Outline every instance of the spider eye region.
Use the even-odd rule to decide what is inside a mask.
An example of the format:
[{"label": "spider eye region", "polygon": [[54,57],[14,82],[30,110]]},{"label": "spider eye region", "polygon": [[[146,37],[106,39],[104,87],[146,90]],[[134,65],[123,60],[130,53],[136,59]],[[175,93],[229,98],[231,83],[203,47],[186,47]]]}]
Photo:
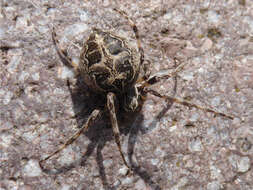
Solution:
[{"label": "spider eye region", "polygon": [[131,88],[126,93],[124,99],[124,107],[125,111],[126,111],[130,112],[129,111],[133,112],[138,108],[139,104],[139,93],[136,87],[135,86]]}]

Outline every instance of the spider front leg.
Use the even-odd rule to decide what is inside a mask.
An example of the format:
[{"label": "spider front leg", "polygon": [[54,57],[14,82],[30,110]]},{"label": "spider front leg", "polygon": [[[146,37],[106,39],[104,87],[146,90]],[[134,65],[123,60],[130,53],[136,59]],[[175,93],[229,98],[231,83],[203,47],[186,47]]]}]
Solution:
[{"label": "spider front leg", "polygon": [[[146,88],[144,87],[148,87],[156,83],[166,79],[171,78],[176,76],[178,72],[182,71],[183,69],[186,65],[186,63],[184,64],[180,64],[180,65],[176,67],[175,71],[172,71],[174,72],[168,74],[168,73],[158,76],[157,74],[153,75],[152,75],[147,78],[146,79],[142,77],[143,78],[140,78],[137,82],[137,87],[141,89]],[[177,62],[178,61],[175,57],[174,60],[174,62]]]},{"label": "spider front leg", "polygon": [[87,131],[87,130],[101,114],[101,111],[96,109],[91,113],[91,114],[86,122],[81,129],[80,129],[70,138],[58,149],[54,152],[45,158],[41,160],[40,161],[39,163],[41,168],[43,169],[42,163],[47,160],[53,156],[58,153],[66,147],[74,142],[81,134],[82,133],[86,131]]},{"label": "spider front leg", "polygon": [[181,104],[185,106],[191,107],[195,107],[196,108],[204,111],[213,113],[213,114],[225,117],[229,119],[234,119],[234,117],[220,112],[218,112],[214,110],[207,108],[202,107],[200,106],[187,101],[178,99],[178,98],[171,97],[166,95],[162,95],[156,91],[151,89],[147,89],[149,88],[145,89],[144,90],[145,93],[150,93],[155,96],[165,99],[166,101],[170,101],[175,102],[179,104]]},{"label": "spider front leg", "polygon": [[124,164],[127,168],[131,170],[126,161],[121,148],[120,138],[120,134],[118,124],[116,115],[115,104],[114,102],[115,98],[116,98],[114,93],[110,92],[107,95],[107,108],[109,112],[110,116],[110,118],[112,126],[113,132],[115,139],[117,145],[121,156],[123,160]]}]

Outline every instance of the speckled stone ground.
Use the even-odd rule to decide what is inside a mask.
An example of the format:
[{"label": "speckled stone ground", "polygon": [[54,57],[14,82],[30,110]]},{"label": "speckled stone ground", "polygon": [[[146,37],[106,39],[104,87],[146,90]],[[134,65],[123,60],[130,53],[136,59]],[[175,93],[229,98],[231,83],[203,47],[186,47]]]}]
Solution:
[{"label": "speckled stone ground", "polygon": [[[98,0],[53,1],[37,0],[0,0],[0,179],[0,190],[19,189],[39,189],[88,190],[105,189],[110,190],[123,189],[148,190],[152,189],[161,190],[173,189],[244,190],[253,188],[253,174],[252,170],[253,154],[253,20],[253,0],[203,1],[165,0],[122,1]],[[172,72],[180,64],[186,64],[176,77],[157,83],[153,88],[161,93],[187,100],[196,104],[234,116],[234,120],[174,103],[170,103],[149,94],[141,111],[127,119],[119,114],[123,118],[120,123],[123,149],[127,158],[133,169],[133,175],[127,176],[113,137],[109,122],[104,118],[63,151],[45,163],[46,170],[42,171],[37,162],[53,151],[77,130],[88,117],[97,101],[87,90],[85,86],[79,85],[72,71],[64,67],[59,58],[52,43],[51,28],[55,26],[61,46],[67,48],[71,56],[76,57],[84,39],[88,37],[93,27],[111,30],[127,37],[134,43],[134,36],[125,19],[112,11],[112,6],[126,11],[129,16],[135,21],[140,31],[140,36],[145,52],[146,63],[151,62],[150,73],[163,72]],[[66,83],[68,77],[70,81],[70,90]],[[175,65],[174,58],[178,60]]]}]

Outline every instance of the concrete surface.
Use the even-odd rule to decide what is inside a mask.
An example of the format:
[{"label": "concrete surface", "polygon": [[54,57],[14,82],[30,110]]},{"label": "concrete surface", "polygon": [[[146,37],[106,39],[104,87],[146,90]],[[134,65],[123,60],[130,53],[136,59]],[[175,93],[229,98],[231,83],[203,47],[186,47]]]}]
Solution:
[{"label": "concrete surface", "polygon": [[[56,1],[34,0],[0,0],[0,151],[0,190],[17,189],[21,190],[46,189],[78,190],[115,189],[157,190],[178,189],[203,189],[214,190],[225,189],[248,190],[253,189],[253,174],[252,170],[253,154],[253,24],[253,1],[249,0],[206,1],[162,0],[125,1],[95,0]],[[150,63],[151,74],[158,72],[173,72],[178,65],[185,64],[184,69],[175,77],[164,80],[152,87],[161,93],[188,100],[193,103],[234,116],[233,120],[197,109],[167,102],[149,94],[141,111],[128,117],[119,113],[123,149],[127,158],[133,169],[133,175],[126,176],[126,171],[114,140],[108,119],[104,117],[74,143],[45,163],[46,170],[42,171],[37,162],[52,152],[77,130],[87,118],[98,102],[97,98],[92,96],[84,85],[79,83],[72,72],[61,63],[51,39],[51,27],[55,26],[61,46],[67,49],[71,56],[79,57],[79,48],[91,32],[92,26],[113,31],[128,38],[134,43],[134,36],[125,19],[112,11],[113,7],[125,10],[138,26],[143,47],[145,51],[145,63]],[[67,85],[67,78],[70,78],[70,90]],[[175,65],[174,58],[178,60]]]}]

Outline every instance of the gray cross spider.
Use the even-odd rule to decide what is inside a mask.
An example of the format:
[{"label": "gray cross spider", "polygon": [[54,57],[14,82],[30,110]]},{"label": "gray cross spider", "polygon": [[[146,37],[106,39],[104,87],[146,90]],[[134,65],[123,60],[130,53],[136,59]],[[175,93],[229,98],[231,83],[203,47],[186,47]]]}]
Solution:
[{"label": "gray cross spider", "polygon": [[[117,9],[113,10],[126,18],[134,33],[137,43],[138,50],[130,46],[127,40],[112,33],[103,31],[99,29],[93,29],[93,32],[83,46],[78,64],[75,63],[68,57],[66,52],[59,47],[54,27],[52,33],[52,38],[58,54],[62,61],[65,65],[72,68],[81,75],[90,89],[105,96],[107,100],[106,105],[109,114],[115,140],[125,166],[131,170],[131,168],[128,164],[121,149],[120,134],[116,114],[115,99],[122,100],[119,105],[123,107],[126,111],[136,111],[141,100],[142,100],[146,93],[150,93],[163,99],[199,109],[232,119],[233,117],[225,114],[217,112],[211,109],[205,108],[186,101],[164,95],[161,94],[149,88],[148,87],[157,82],[175,75],[178,71],[177,69],[172,75],[156,76],[157,75],[147,76],[144,72],[144,76],[138,76],[144,68],[143,64],[144,58],[144,53],[139,36],[138,30],[134,22],[129,18],[125,12]],[[40,161],[40,165],[42,168],[42,163],[50,158],[62,150],[67,146],[73,143],[80,135],[88,129],[101,114],[103,110],[95,109],[91,114],[84,125],[58,149],[45,158]]]}]

